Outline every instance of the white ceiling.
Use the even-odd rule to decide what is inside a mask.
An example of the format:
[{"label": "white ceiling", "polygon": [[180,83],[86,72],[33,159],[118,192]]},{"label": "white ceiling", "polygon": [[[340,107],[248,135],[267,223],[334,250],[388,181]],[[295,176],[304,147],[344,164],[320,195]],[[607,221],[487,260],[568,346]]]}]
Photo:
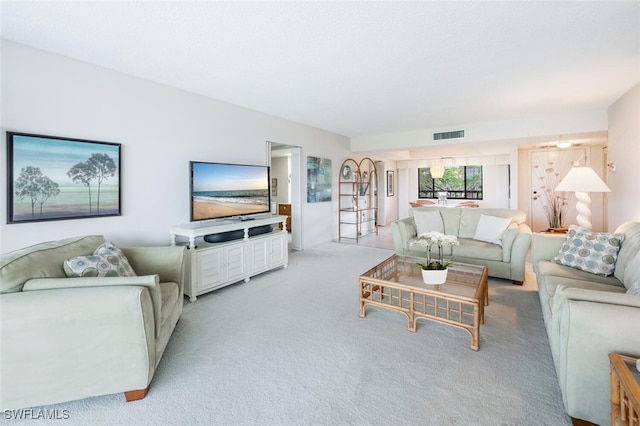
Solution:
[{"label": "white ceiling", "polygon": [[606,108],[640,80],[640,2],[395,2],[280,2],[134,1],[106,2],[84,1],[17,2],[1,1],[1,31],[4,38],[164,84],[348,136],[384,133],[531,116]]}]

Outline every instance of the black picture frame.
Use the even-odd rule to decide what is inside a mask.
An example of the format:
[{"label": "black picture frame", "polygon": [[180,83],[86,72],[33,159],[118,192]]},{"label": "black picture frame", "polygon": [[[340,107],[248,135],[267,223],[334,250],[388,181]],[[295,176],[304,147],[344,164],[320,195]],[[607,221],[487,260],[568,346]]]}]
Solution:
[{"label": "black picture frame", "polygon": [[388,170],[386,174],[387,174],[387,196],[389,197],[394,196],[394,171],[390,170]]},{"label": "black picture frame", "polygon": [[121,216],[121,144],[116,143],[6,131],[7,151],[7,223],[11,224],[47,221],[115,216]]}]

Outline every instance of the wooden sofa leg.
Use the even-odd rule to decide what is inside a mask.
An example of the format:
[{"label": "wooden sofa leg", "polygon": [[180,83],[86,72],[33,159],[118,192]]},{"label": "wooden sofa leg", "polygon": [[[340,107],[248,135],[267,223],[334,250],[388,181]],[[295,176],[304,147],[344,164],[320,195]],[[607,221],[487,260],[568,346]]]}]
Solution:
[{"label": "wooden sofa leg", "polygon": [[147,394],[148,388],[143,389],[124,392],[125,397],[127,402],[138,400],[145,398],[146,394]]},{"label": "wooden sofa leg", "polygon": [[575,418],[571,417],[572,423],[573,426],[595,426],[597,425],[588,421]]},{"label": "wooden sofa leg", "polygon": [[523,285],[523,281],[512,280],[512,284],[515,285],[523,286],[521,285]]}]

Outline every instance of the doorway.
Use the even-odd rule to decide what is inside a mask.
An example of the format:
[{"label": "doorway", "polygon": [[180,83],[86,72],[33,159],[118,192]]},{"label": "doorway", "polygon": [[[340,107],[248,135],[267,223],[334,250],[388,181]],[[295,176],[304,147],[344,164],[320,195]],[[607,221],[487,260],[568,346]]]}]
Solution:
[{"label": "doorway", "polygon": [[290,207],[291,224],[289,245],[291,250],[303,250],[302,227],[302,207],[301,184],[302,180],[301,161],[302,156],[301,151],[301,147],[271,142],[267,142],[267,154],[268,164],[271,168],[272,186],[272,214],[279,214],[280,204],[289,205]]}]

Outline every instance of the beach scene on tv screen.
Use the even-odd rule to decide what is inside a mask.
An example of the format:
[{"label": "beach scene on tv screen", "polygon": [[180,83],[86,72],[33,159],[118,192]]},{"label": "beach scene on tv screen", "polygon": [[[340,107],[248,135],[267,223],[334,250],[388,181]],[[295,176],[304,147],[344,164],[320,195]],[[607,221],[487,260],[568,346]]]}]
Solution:
[{"label": "beach scene on tv screen", "polygon": [[192,220],[203,220],[223,217],[240,216],[258,213],[265,213],[270,211],[269,200],[269,194],[268,167],[211,163],[193,163],[192,214]]}]

